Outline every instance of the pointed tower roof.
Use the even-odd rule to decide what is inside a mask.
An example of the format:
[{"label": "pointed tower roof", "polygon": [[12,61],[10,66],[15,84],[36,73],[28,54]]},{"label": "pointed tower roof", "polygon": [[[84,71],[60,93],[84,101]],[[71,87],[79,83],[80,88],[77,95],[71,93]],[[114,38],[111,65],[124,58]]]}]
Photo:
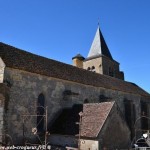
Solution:
[{"label": "pointed tower roof", "polygon": [[100,30],[100,27],[98,26],[94,39],[89,52],[88,57],[91,57],[101,55],[105,56],[111,59],[113,59],[109,50],[102,34]]}]

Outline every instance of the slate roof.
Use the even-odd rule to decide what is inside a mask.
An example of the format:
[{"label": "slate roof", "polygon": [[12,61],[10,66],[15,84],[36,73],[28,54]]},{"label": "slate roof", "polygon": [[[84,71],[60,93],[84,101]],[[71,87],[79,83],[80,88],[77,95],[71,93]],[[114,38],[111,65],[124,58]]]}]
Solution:
[{"label": "slate roof", "polygon": [[77,59],[81,60],[84,60],[85,58],[80,54],[78,54],[71,59],[79,58]]},{"label": "slate roof", "polygon": [[114,102],[105,102],[101,103],[97,103],[85,104],[83,106],[83,113],[81,129],[81,136],[84,137],[90,137],[95,138],[97,137],[105,122],[114,104]]},{"label": "slate roof", "polygon": [[150,97],[150,95],[145,91],[136,85],[122,80],[105,75],[103,75],[95,73],[66,64],[50,59],[39,56],[19,49],[0,42],[0,56],[3,60],[7,67],[26,71],[43,75],[51,77],[57,78],[87,85],[106,88],[125,92],[137,94]]},{"label": "slate roof", "polygon": [[88,58],[96,56],[105,56],[113,60],[112,56],[105,41],[103,36],[100,30],[99,26],[98,26],[95,36],[90,49],[88,56]]}]

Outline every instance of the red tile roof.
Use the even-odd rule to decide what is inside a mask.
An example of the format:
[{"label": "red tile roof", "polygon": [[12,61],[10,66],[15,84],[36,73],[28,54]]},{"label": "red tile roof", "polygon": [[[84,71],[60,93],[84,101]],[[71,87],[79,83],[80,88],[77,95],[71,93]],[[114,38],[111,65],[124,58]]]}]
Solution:
[{"label": "red tile roof", "polygon": [[114,102],[102,102],[104,103],[100,103],[84,104],[83,107],[83,113],[81,129],[81,136],[86,137],[90,137],[94,138],[97,137],[105,122],[114,104]]}]

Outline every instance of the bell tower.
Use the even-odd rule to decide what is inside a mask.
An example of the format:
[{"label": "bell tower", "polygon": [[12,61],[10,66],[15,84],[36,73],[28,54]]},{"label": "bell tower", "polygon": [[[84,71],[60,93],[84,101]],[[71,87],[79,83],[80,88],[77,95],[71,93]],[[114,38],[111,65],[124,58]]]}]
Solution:
[{"label": "bell tower", "polygon": [[86,59],[84,59],[83,64],[83,69],[84,69],[101,74],[107,75],[110,76],[124,80],[124,74],[119,68],[119,63],[113,59],[113,58],[110,52],[102,34],[99,25],[98,27],[95,36],[90,49],[88,55]]}]

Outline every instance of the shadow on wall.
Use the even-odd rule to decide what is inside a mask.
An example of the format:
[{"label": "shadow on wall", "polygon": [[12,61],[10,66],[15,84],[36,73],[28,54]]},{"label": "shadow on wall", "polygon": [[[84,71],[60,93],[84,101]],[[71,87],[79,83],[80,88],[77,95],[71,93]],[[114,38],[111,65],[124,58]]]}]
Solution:
[{"label": "shadow on wall", "polygon": [[79,126],[75,123],[78,122],[79,122],[79,112],[83,111],[83,105],[81,104],[76,104],[71,108],[63,109],[59,114],[51,126],[49,126],[49,130],[51,134],[55,134],[70,135],[74,135],[78,134],[79,130]]}]

